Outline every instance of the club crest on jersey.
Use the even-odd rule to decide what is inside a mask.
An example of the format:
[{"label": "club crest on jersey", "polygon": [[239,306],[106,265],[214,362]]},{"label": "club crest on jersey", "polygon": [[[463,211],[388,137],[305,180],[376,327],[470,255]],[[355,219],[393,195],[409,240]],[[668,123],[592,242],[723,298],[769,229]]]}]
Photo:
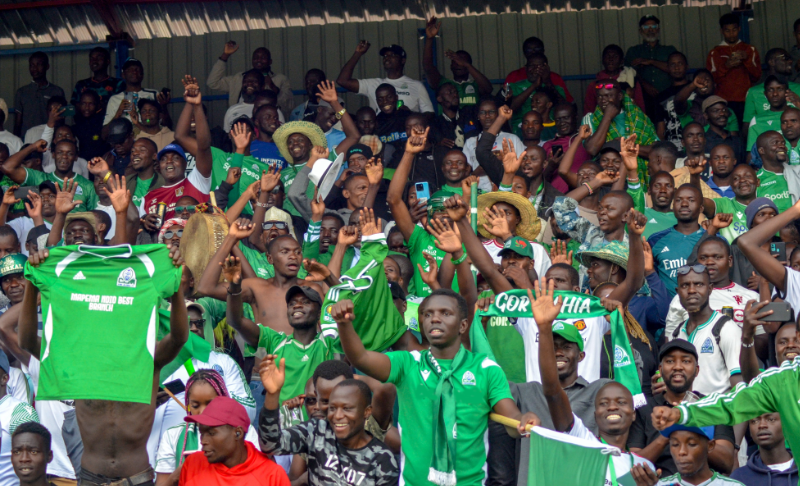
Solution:
[{"label": "club crest on jersey", "polygon": [[740,295],[735,295],[733,296],[735,300],[738,305],[741,305],[743,301],[743,297]]},{"label": "club crest on jersey", "polygon": [[409,322],[408,328],[411,330],[420,331],[418,320],[416,318],[412,317]]},{"label": "club crest on jersey", "polygon": [[184,192],[184,187],[181,186],[175,190],[175,196],[178,197],[182,197]]},{"label": "club crest on jersey", "polygon": [[135,272],[130,266],[120,272],[117,281],[117,286],[121,287],[136,288],[136,277]]},{"label": "club crest on jersey", "polygon": [[630,358],[628,354],[621,346],[617,345],[614,351],[614,366],[619,367],[626,366],[631,364]]},{"label": "club crest on jersey", "polygon": [[222,368],[219,364],[215,364],[211,367],[216,371],[222,376],[224,376],[224,373]]},{"label": "club crest on jersey", "polygon": [[714,347],[712,341],[710,337],[706,338],[701,347],[700,353],[703,354],[713,354],[714,352]]},{"label": "club crest on jersey", "polygon": [[462,385],[468,385],[475,386],[476,382],[474,374],[470,371],[467,371],[463,374],[462,379]]},{"label": "club crest on jersey", "polygon": [[585,328],[586,330],[586,324],[584,320],[579,320],[575,322],[574,321],[574,325],[578,331],[583,331]]}]

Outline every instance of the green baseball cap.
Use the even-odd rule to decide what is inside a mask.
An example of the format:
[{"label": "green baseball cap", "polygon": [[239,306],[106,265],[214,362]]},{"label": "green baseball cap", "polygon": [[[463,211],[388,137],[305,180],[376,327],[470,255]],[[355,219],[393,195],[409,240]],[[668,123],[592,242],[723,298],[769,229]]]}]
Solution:
[{"label": "green baseball cap", "polygon": [[534,256],[532,247],[532,243],[521,237],[513,237],[506,241],[503,248],[499,253],[501,257],[508,251],[512,251],[523,257],[527,257],[534,260]]},{"label": "green baseball cap", "polygon": [[13,274],[23,273],[25,264],[28,259],[25,255],[17,253],[19,254],[10,254],[0,259],[0,278]]},{"label": "green baseball cap", "polygon": [[576,343],[580,351],[584,351],[584,341],[579,331],[576,326],[565,321],[555,321],[552,326],[552,333],[558,335],[568,341]]}]

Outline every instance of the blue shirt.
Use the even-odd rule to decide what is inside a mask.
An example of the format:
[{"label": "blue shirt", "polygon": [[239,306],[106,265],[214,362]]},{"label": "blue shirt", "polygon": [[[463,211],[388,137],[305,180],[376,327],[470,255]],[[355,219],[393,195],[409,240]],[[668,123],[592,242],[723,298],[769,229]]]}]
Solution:
[{"label": "blue shirt", "polygon": [[677,231],[674,227],[652,234],[648,241],[651,246],[657,272],[667,290],[671,299],[676,294],[677,280],[677,269],[687,264],[686,257],[690,255],[695,245],[706,232],[702,227],[692,234],[686,235]]},{"label": "blue shirt", "polygon": [[712,177],[709,177],[706,182],[711,189],[721,196],[727,198],[734,199],[735,195],[730,185],[729,187],[724,191],[715,184]]},{"label": "blue shirt", "polygon": [[328,148],[332,153],[336,146],[343,141],[346,137],[345,132],[333,128],[327,132],[326,137]]},{"label": "blue shirt", "polygon": [[256,140],[252,140],[250,148],[251,156],[268,165],[273,166],[277,165],[281,170],[287,166],[287,162],[280,153],[275,143]]}]

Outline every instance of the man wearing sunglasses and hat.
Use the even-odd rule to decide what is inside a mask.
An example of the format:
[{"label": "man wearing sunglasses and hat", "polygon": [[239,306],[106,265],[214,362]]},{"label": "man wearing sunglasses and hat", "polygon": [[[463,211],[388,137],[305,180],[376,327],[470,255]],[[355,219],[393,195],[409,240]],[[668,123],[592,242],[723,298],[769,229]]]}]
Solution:
[{"label": "man wearing sunglasses and hat", "polygon": [[688,319],[679,327],[678,332],[667,336],[668,339],[680,338],[692,343],[699,352],[698,363],[703,372],[695,379],[694,389],[706,395],[713,393],[725,393],[742,380],[739,362],[742,330],[731,318],[712,309],[709,305],[709,298],[712,288],[708,270],[703,264],[684,265],[677,269],[677,292],[681,305],[688,313]]}]

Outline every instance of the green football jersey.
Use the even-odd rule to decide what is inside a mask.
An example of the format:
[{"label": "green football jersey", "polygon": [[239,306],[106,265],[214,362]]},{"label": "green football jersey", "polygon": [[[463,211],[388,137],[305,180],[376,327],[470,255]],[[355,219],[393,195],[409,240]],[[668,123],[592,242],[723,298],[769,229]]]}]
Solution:
[{"label": "green football jersey", "polygon": [[[237,154],[233,153],[228,153],[211,146],[212,160],[212,179],[211,186],[212,190],[216,189],[227,178],[228,170],[232,167],[241,167],[241,175],[239,181],[233,187],[228,197],[228,207],[232,206],[238,199],[242,191],[254,182],[260,180],[262,171],[271,167],[250,155],[246,156],[241,156],[241,162],[234,160]],[[242,214],[252,214],[253,210],[252,205],[248,204],[242,209]]]},{"label": "green football jersey", "polygon": [[[515,383],[523,383],[527,382],[526,375],[524,342],[521,334],[505,316],[490,317],[485,329],[487,338],[498,364],[504,372],[508,380]],[[489,290],[480,294],[479,298],[493,296],[493,292]]]},{"label": "green football jersey", "polygon": [[239,248],[258,277],[265,279],[271,278],[275,276],[274,266],[268,262],[266,255],[255,249],[249,247],[240,241]]},{"label": "green football jersey", "polygon": [[766,111],[752,119],[748,131],[746,148],[749,153],[755,143],[758,136],[765,132],[772,130],[777,131],[781,134],[781,124],[780,119],[783,112],[781,111]]},{"label": "green football jersey", "polygon": [[792,206],[792,201],[786,180],[783,174],[774,173],[766,170],[763,167],[757,172],[757,176],[760,181],[760,185],[757,189],[757,197],[766,197],[772,200],[778,208],[781,214]]},{"label": "green football jersey", "polygon": [[645,208],[644,214],[647,219],[647,224],[644,233],[645,238],[649,238],[653,234],[675,226],[677,224],[677,220],[673,212],[664,213],[656,211],[652,208]]},{"label": "green football jersey", "polygon": [[173,295],[179,288],[182,269],[174,267],[166,245],[151,245],[102,247],[79,245],[52,248],[46,261],[36,268],[26,263],[24,276],[41,290],[44,331],[42,339],[40,388],[37,397],[41,400],[93,399],[150,403],[154,369],[154,358],[158,320],[158,308],[162,299]]},{"label": "green football jersey", "polygon": [[[415,225],[412,233],[407,244],[409,251],[408,257],[411,260],[414,271],[412,281],[415,295],[422,297],[430,295],[431,291],[430,287],[422,281],[417,265],[420,265],[426,271],[430,268],[422,253],[427,253],[435,258],[439,266],[447,253],[439,249],[435,244],[435,238],[423,228]],[[454,278],[452,289],[457,292],[458,291],[457,280]],[[411,284],[408,289],[411,290]]]},{"label": "green football jersey", "polygon": [[134,193],[132,196],[132,201],[134,205],[138,207],[142,206],[145,197],[149,190],[153,178],[147,179],[142,179],[137,177]]},{"label": "green football jersey", "polygon": [[729,226],[719,231],[720,235],[726,239],[730,244],[739,236],[748,230],[745,215],[746,206],[733,199],[723,197],[713,199],[717,213],[733,214],[733,220]]},{"label": "green football jersey", "polygon": [[[488,424],[488,415],[499,401],[505,398],[512,399],[507,379],[499,365],[484,355],[463,350],[469,354],[465,361],[453,374],[453,391],[456,402],[456,423],[445,423],[446,429],[457,435],[455,470],[458,486],[484,484],[488,445],[485,440]],[[403,457],[401,473],[406,484],[431,485],[427,478],[433,455],[433,443],[435,419],[432,414],[435,391],[439,381],[438,375],[424,356],[430,351],[396,351],[387,353],[391,363],[391,370],[387,383],[396,384],[399,404],[398,430],[403,438],[401,446]],[[453,360],[437,360],[443,370],[451,368]]]},{"label": "green football jersey", "polygon": [[[304,394],[305,384],[313,374],[319,364],[327,360],[335,359],[335,348],[339,347],[339,339],[324,336],[321,332],[309,345],[304,345],[295,340],[293,336],[278,332],[266,326],[259,324],[260,333],[259,337],[258,348],[264,348],[267,354],[277,354],[278,360],[285,359],[286,376],[292,378],[286,381],[281,391],[280,398],[281,403],[298,396]],[[248,352],[256,352],[249,344],[245,346]]]},{"label": "green football jersey", "polygon": [[[73,212],[82,212],[94,210],[98,204],[99,200],[94,188],[93,183],[79,174],[75,174],[74,179],[78,186],[74,198],[75,201],[80,201],[82,202],[71,211]],[[22,186],[38,186],[45,181],[50,181],[57,185],[63,185],[64,181],[56,176],[54,173],[46,173],[31,169],[26,169],[26,178]]]},{"label": "green football jersey", "polygon": [[[480,97],[479,87],[477,82],[470,76],[468,79],[462,82],[444,78],[440,81],[439,86],[446,83],[450,83],[454,85],[458,93],[460,102],[458,106],[462,107],[471,106],[477,104]],[[441,108],[439,110],[441,114]]]},{"label": "green football jersey", "polygon": [[788,149],[788,159],[787,163],[790,165],[800,165],[800,143],[793,147],[790,142],[786,139],[786,145]]}]

